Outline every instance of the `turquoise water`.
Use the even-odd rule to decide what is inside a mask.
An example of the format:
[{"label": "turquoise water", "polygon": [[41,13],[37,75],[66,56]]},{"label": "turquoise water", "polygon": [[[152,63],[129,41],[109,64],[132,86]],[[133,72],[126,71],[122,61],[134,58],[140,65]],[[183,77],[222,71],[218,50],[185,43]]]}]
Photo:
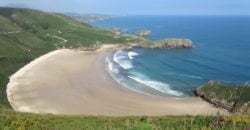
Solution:
[{"label": "turquoise water", "polygon": [[111,74],[118,82],[135,91],[148,94],[156,94],[166,96],[180,97],[193,95],[192,91],[201,85],[211,80],[217,80],[225,83],[234,84],[243,84],[250,81],[250,16],[128,16],[126,17],[118,17],[100,22],[92,23],[95,26],[107,28],[117,27],[128,33],[134,33],[142,29],[150,29],[152,32],[152,36],[148,39],[156,40],[168,37],[187,38],[192,39],[196,47],[192,49],[162,49],[158,50],[136,49],[131,52],[122,51],[120,50],[107,57],[108,68]]}]

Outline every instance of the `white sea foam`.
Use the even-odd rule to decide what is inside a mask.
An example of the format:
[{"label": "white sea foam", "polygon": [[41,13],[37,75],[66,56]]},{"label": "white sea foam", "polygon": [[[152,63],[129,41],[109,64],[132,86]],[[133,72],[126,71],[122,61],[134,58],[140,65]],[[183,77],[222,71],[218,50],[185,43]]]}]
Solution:
[{"label": "white sea foam", "polygon": [[[132,51],[128,52],[122,50],[118,50],[113,56],[113,59],[106,59],[108,63],[108,67],[109,71],[118,74],[115,78],[116,80],[119,79],[118,82],[122,84],[121,82],[123,78],[122,79],[118,78],[117,77],[119,72],[119,68],[122,68],[127,70],[133,68],[132,60],[137,56],[140,55],[137,53]],[[135,81],[153,89],[162,93],[163,93],[176,96],[183,96],[183,93],[178,91],[172,90],[170,85],[165,83],[153,80],[148,77],[147,76],[137,72],[136,72],[129,76],[127,77]],[[118,64],[119,66],[119,67],[117,66]]]},{"label": "white sea foam", "polygon": [[132,51],[128,52],[128,54],[129,59],[132,59],[130,60],[135,59],[133,58],[139,55],[139,54],[135,52]]},{"label": "white sea foam", "polygon": [[166,73],[164,74],[171,75],[178,75],[184,77],[196,79],[203,79],[201,76],[191,75],[179,73],[171,72]]},{"label": "white sea foam", "polygon": [[181,76],[190,78],[199,79],[204,79],[202,77],[194,75],[182,74],[178,74]]},{"label": "white sea foam", "polygon": [[109,57],[106,57],[106,63],[107,61],[109,71],[113,72],[117,74],[119,73],[119,69],[115,67],[114,63],[111,61],[110,61]]},{"label": "white sea foam", "polygon": [[116,82],[129,89],[138,93],[140,93],[144,94],[149,95],[148,93],[141,91],[138,90],[129,85],[125,82],[124,83],[125,79],[125,76],[124,78],[122,74],[120,74],[119,68],[112,59],[108,56],[106,57],[107,69],[110,75]]},{"label": "white sea foam", "polygon": [[117,63],[124,69],[129,69],[133,68],[133,66],[132,62],[129,58],[127,52],[121,51],[123,50],[118,50],[114,55],[113,60]]},{"label": "white sea foam", "polygon": [[150,87],[158,91],[163,93],[172,95],[177,96],[181,96],[184,94],[181,92],[179,92],[171,89],[170,85],[168,84],[157,81],[151,80],[146,76],[145,75],[136,73],[136,76],[127,76],[130,78],[140,83],[145,85],[146,86]]}]

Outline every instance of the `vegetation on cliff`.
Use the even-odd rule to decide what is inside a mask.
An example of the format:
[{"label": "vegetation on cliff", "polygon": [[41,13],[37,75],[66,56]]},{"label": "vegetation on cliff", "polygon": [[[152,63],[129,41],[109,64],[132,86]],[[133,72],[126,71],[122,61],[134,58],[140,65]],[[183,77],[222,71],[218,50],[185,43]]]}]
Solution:
[{"label": "vegetation on cliff", "polygon": [[250,115],[250,95],[249,97],[250,89],[250,85],[229,85],[214,81],[211,81],[196,90],[195,91],[196,94],[209,102],[219,107],[225,108],[226,109],[234,113],[246,115]]}]

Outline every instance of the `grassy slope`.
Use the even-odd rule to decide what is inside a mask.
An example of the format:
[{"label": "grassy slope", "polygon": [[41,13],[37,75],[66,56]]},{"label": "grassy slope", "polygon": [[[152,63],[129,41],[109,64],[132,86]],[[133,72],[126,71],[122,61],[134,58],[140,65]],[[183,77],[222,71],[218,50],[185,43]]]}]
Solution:
[{"label": "grassy slope", "polygon": [[[231,118],[219,117],[189,117],[185,116],[177,117],[88,117],[66,116],[40,115],[21,113],[14,112],[10,107],[6,97],[6,85],[8,81],[8,77],[30,61],[48,52],[64,46],[74,48],[84,46],[90,46],[94,44],[98,41],[102,43],[125,43],[129,41],[137,41],[134,38],[122,36],[114,36],[114,34],[81,23],[59,14],[47,13],[33,10],[23,9],[0,8],[0,86],[0,129],[7,128],[47,128],[70,129],[78,129],[82,128],[93,129],[107,129],[111,128],[122,129],[144,129],[159,128],[163,129],[170,128],[182,128],[186,127],[195,128],[215,128],[219,127],[234,128],[234,127],[241,128],[245,128],[250,123],[249,118],[237,118],[229,117]],[[61,37],[68,40],[67,44],[58,38],[51,37],[51,35]],[[12,32],[14,31],[23,31],[20,33],[4,34],[4,32]]]},{"label": "grassy slope", "polygon": [[227,130],[232,129],[242,129],[250,127],[250,118],[234,117],[224,117],[218,116],[210,117],[198,116],[194,117],[188,116],[181,116],[177,117],[173,116],[157,117],[101,117],[94,117],[88,116],[90,117],[80,116],[65,116],[43,115],[39,115],[22,113],[18,113],[11,111],[5,110],[0,111],[0,129],[15,129],[19,128],[28,129],[28,128],[35,129],[37,128],[42,129],[47,129],[51,128],[60,129],[101,129],[99,130],[108,129],[138,129],[142,130],[149,129],[223,129]]},{"label": "grassy slope", "polygon": [[[97,41],[100,43],[124,43],[129,41],[138,40],[130,37],[121,36],[117,36],[107,31],[92,27],[88,25],[80,23],[72,19],[62,15],[53,13],[47,13],[39,11],[26,9],[0,8],[0,69],[0,107],[5,108],[10,108],[9,104],[6,98],[6,85],[8,81],[8,77],[15,72],[20,68],[32,60],[48,52],[62,47],[73,48],[90,46],[95,45]],[[67,40],[66,42],[54,36],[60,37]],[[21,32],[5,34],[8,32],[14,32],[17,31],[23,31]]]},{"label": "grassy slope", "polygon": [[212,82],[210,82],[202,87],[203,88],[199,88],[204,92],[206,92],[207,95],[215,96],[219,99],[222,100],[224,99],[232,101],[239,102],[243,103],[248,102],[250,101],[249,90],[250,92],[250,85],[229,85],[218,82],[210,81]]}]

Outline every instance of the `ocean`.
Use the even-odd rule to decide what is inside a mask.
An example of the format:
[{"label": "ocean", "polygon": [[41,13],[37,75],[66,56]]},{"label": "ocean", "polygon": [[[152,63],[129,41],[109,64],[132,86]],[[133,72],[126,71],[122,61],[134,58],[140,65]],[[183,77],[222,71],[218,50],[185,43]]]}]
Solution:
[{"label": "ocean", "polygon": [[195,46],[193,49],[160,49],[156,50],[144,49],[135,49],[129,52],[120,50],[111,54],[106,58],[108,71],[114,79],[125,87],[138,92],[146,94],[153,94],[177,98],[193,96],[193,90],[211,80],[214,80],[229,84],[244,84],[250,81],[250,16],[125,16],[123,17],[116,17],[103,21],[91,23],[94,26],[105,28],[111,28],[115,27],[119,28],[123,31],[129,33],[134,34],[142,29],[148,29],[152,31],[152,35],[148,39],[155,40],[159,40],[165,38],[188,38],[192,40]]}]

